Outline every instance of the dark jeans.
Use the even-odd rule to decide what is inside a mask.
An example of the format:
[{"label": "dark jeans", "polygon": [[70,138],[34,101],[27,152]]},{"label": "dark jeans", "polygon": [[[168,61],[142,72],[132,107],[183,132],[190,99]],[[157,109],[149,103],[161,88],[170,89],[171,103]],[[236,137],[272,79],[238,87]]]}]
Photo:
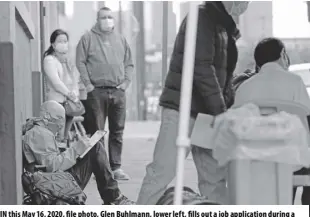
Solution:
[{"label": "dark jeans", "polygon": [[[303,188],[302,197],[301,199],[302,205],[310,205],[310,186],[304,186]],[[297,175],[308,175],[309,177],[310,173],[310,168],[303,168],[300,170],[295,172],[294,174]],[[293,202],[294,202],[297,189],[295,186],[293,189]]]},{"label": "dark jeans", "polygon": [[100,195],[102,199],[105,203],[113,202],[117,198],[120,196],[120,192],[117,181],[113,179],[112,172],[108,164],[108,160],[106,152],[104,148],[100,142],[94,146],[84,158],[79,160],[73,167],[68,170],[75,178],[83,191],[89,181],[93,172],[96,178],[97,186]]},{"label": "dark jeans", "polygon": [[[126,95],[124,90],[113,88],[95,88],[92,92],[88,94],[87,99],[87,103],[90,108],[92,111],[90,115],[94,115],[95,120],[92,124],[91,131],[100,130],[104,130],[105,124],[106,119],[108,118],[109,124],[109,160],[111,168],[113,171],[121,167],[121,157],[123,145],[123,133],[125,124],[126,112]],[[95,127],[95,129],[92,128]]]}]

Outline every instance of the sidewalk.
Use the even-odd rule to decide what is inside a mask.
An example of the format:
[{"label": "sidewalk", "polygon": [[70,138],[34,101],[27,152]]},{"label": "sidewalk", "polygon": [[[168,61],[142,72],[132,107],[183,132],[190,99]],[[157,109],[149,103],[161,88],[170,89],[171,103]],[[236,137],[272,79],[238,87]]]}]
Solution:
[{"label": "sidewalk", "polygon": [[[145,174],[145,168],[148,163],[152,160],[152,155],[159,129],[160,122],[128,122],[126,125],[126,129],[124,133],[123,167],[124,170],[131,176],[131,180],[119,182],[120,188],[123,193],[132,200],[136,201],[137,199],[141,184]],[[184,185],[189,187],[198,193],[197,179],[197,175],[196,171],[191,155],[187,159],[185,165],[185,176]],[[85,190],[88,198],[86,203],[89,205],[97,205],[102,204],[102,202],[97,189],[96,182],[92,177],[89,183]],[[295,204],[300,205],[301,189],[299,188],[297,192],[295,200]],[[174,185],[174,180],[171,185]]]},{"label": "sidewalk", "polygon": [[[135,201],[137,200],[138,195],[141,185],[143,179],[145,174],[145,167],[152,159],[153,150],[155,145],[156,139],[158,133],[160,122],[127,122],[126,125],[126,129],[124,133],[123,167],[123,169],[131,176],[131,180],[119,182],[121,190],[126,196]],[[185,169],[185,185],[186,185],[197,191],[197,176],[195,167],[191,157],[186,160]],[[87,202],[88,205],[98,205],[102,203],[101,199],[98,193],[96,183],[94,179],[91,179],[90,182],[86,188],[85,191],[88,197]]]}]

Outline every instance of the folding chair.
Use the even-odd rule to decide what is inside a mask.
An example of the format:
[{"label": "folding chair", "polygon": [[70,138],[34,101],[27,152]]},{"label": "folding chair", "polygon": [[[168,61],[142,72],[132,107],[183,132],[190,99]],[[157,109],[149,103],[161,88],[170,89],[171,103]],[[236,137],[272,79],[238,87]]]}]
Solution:
[{"label": "folding chair", "polygon": [[78,117],[74,117],[72,122],[72,126],[69,132],[68,133],[69,141],[72,141],[77,140],[77,136],[85,136],[86,134],[85,128],[84,127],[82,123],[84,121],[84,117],[80,116],[76,116]]}]

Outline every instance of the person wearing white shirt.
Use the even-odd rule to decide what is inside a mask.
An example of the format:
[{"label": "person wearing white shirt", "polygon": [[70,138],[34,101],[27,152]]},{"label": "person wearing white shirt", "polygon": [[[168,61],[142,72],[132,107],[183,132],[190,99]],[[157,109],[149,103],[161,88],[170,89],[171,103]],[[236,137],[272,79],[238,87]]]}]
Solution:
[{"label": "person wearing white shirt", "polygon": [[[281,100],[290,101],[301,104],[308,108],[310,112],[310,99],[305,85],[301,77],[288,71],[290,65],[290,61],[285,49],[285,47],[282,41],[276,38],[266,38],[259,42],[254,51],[254,56],[258,73],[254,74],[240,85],[236,91],[234,106],[240,106],[253,100]],[[310,205],[310,187],[303,187],[302,204],[305,205]],[[294,187],[294,196],[296,191]]]},{"label": "person wearing white shirt", "polygon": [[[69,37],[68,33],[61,29],[57,29],[51,34],[50,39],[50,46],[44,54],[44,59],[43,63],[44,71],[44,75],[46,79],[46,100],[53,100],[63,105],[68,99],[75,102],[79,100],[79,85],[80,75],[77,69],[72,63],[68,57],[69,47],[68,43]],[[67,139],[69,129],[71,128],[72,124],[73,117],[66,116],[66,120],[65,133],[62,139]]]}]

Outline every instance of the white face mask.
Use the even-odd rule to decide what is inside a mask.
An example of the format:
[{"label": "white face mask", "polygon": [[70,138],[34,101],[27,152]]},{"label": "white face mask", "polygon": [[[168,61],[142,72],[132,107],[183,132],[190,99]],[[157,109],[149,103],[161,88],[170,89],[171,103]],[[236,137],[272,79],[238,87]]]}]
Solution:
[{"label": "white face mask", "polygon": [[249,1],[224,1],[222,2],[225,7],[226,11],[232,16],[239,16],[245,12],[248,7]]},{"label": "white face mask", "polygon": [[285,70],[288,70],[290,66],[290,59],[287,53],[283,50],[282,53],[282,65]]},{"label": "white face mask", "polygon": [[114,19],[109,18],[107,19],[100,20],[100,26],[101,30],[105,31],[109,31],[113,29],[114,25]]},{"label": "white face mask", "polygon": [[68,53],[69,49],[69,46],[67,42],[65,43],[57,43],[55,44],[55,48],[54,48],[56,52],[63,54],[64,54]]}]

